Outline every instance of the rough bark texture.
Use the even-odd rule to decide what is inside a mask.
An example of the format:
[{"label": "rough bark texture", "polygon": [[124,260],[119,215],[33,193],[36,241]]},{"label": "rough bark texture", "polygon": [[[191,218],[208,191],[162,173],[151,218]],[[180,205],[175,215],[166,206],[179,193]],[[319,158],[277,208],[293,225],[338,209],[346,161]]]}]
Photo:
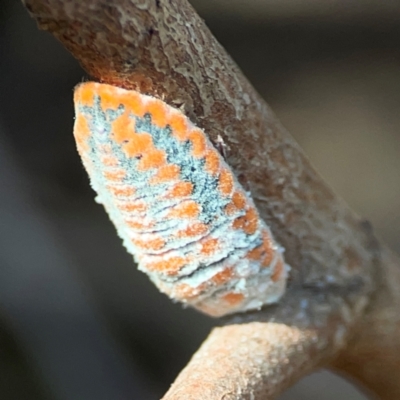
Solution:
[{"label": "rough bark texture", "polygon": [[[212,142],[223,139],[227,160],[246,189],[250,190],[262,216],[279,242],[286,249],[285,258],[292,268],[286,296],[278,305],[259,312],[240,315],[226,321],[226,326],[215,330],[174,384],[164,399],[259,399],[272,398],[297,379],[317,366],[325,365],[342,349],[337,366],[348,371],[367,384],[371,382],[371,370],[350,367],[365,360],[364,353],[369,350],[378,362],[385,349],[395,351],[400,360],[400,350],[395,340],[399,332],[399,324],[393,325],[392,315],[397,316],[391,305],[400,282],[399,263],[384,250],[382,255],[369,224],[352,213],[321,179],[297,145],[276,119],[271,111],[216,40],[186,0],[24,0],[25,5],[38,22],[40,28],[50,31],[70,50],[89,74],[99,81],[137,90],[160,98],[171,105],[183,109],[190,119],[208,133]],[[370,386],[385,397],[383,377],[379,382]],[[358,335],[357,346],[345,347],[351,335]],[[393,354],[393,369],[397,361]]]},{"label": "rough bark texture", "polygon": [[349,343],[339,354],[333,365],[333,367],[348,374],[361,382],[372,391],[378,394],[380,399],[389,400],[400,398],[400,383],[399,379],[400,363],[400,270],[400,258],[385,248],[382,252],[382,269],[376,278],[377,290],[372,298],[363,318],[358,321],[355,334]]}]

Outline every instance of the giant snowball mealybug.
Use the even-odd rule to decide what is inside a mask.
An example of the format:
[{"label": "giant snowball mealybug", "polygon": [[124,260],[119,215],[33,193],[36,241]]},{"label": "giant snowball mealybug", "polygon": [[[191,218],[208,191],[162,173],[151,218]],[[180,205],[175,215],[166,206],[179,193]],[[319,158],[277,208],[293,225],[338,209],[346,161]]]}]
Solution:
[{"label": "giant snowball mealybug", "polygon": [[268,227],[260,218],[251,198],[240,185],[229,167],[208,139],[204,131],[192,124],[182,112],[153,97],[105,84],[86,82],[76,88],[74,97],[76,116],[74,133],[79,153],[90,178],[92,187],[98,194],[98,201],[103,204],[129,252],[133,254],[141,270],[147,273],[160,290],[174,299],[190,305],[212,316],[218,316],[253,309],[278,301],[285,291],[288,267],[283,260],[283,250],[275,241]]}]

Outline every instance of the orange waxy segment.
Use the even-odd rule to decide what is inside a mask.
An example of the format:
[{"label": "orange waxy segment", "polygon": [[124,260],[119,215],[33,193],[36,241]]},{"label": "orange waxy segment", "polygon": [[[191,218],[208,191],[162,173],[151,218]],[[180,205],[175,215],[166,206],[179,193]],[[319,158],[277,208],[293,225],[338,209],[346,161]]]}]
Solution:
[{"label": "orange waxy segment", "polygon": [[127,220],[124,222],[131,228],[135,230],[146,230],[150,229],[155,226],[154,222],[149,222],[145,223],[137,221]]},{"label": "orange waxy segment", "polygon": [[251,260],[255,261],[261,259],[265,252],[264,246],[262,245],[260,245],[260,246],[253,249],[247,253],[247,257]]},{"label": "orange waxy segment", "polygon": [[207,150],[207,142],[205,137],[202,131],[198,129],[194,129],[189,133],[188,138],[192,145],[192,153],[193,157],[198,158],[203,158]]},{"label": "orange waxy segment", "polygon": [[145,109],[145,113],[149,113],[150,114],[152,119],[152,123],[156,125],[157,127],[164,128],[167,124],[168,123],[167,112],[165,105],[161,101],[154,99],[147,103],[147,107]]},{"label": "orange waxy segment", "polygon": [[124,100],[122,104],[126,107],[127,111],[132,115],[139,117],[143,117],[146,111],[146,107],[145,106],[146,102],[143,102],[141,94],[133,91],[131,91],[121,100]]},{"label": "orange waxy segment", "polygon": [[138,170],[141,171],[145,171],[151,169],[158,168],[164,166],[166,162],[166,154],[164,150],[151,149],[143,154],[143,155],[139,162],[138,166]]},{"label": "orange waxy segment", "polygon": [[216,175],[218,173],[220,164],[220,157],[218,153],[214,150],[209,149],[206,154],[205,157],[205,167],[206,171],[212,175]]},{"label": "orange waxy segment", "polygon": [[184,283],[178,285],[174,291],[174,296],[179,299],[184,300],[188,300],[195,297],[199,295],[210,287],[220,286],[224,284],[229,281],[232,277],[232,268],[227,268],[219,272],[207,281],[197,286],[193,287],[188,284]]},{"label": "orange waxy segment", "polygon": [[178,273],[181,268],[185,266],[188,262],[188,259],[184,257],[176,256],[174,257],[170,257],[163,259],[162,258],[158,261],[153,261],[147,265],[150,267],[148,268],[154,271],[166,273],[170,274],[174,274]]},{"label": "orange waxy segment", "polygon": [[187,301],[196,297],[204,291],[206,287],[205,283],[195,287],[193,287],[184,283],[180,284],[178,284],[173,294],[175,298],[179,299],[183,301]]},{"label": "orange waxy segment", "polygon": [[232,305],[236,305],[244,300],[244,295],[241,293],[230,292],[223,296],[223,300],[229,304]]},{"label": "orange waxy segment", "polygon": [[188,125],[186,117],[181,113],[177,113],[176,111],[172,112],[169,116],[168,123],[172,131],[172,135],[176,138],[181,141],[186,141],[188,138]]},{"label": "orange waxy segment", "polygon": [[178,218],[181,219],[195,219],[199,214],[201,210],[199,205],[194,201],[190,200],[192,201],[186,201],[183,203],[178,205],[171,209],[171,211],[167,214],[167,218],[174,219]]},{"label": "orange waxy segment", "polygon": [[131,202],[129,203],[124,203],[116,205],[118,206],[118,207],[121,211],[135,213],[139,212],[143,212],[147,210],[147,206],[145,203],[141,202]]},{"label": "orange waxy segment", "polygon": [[88,83],[82,84],[77,87],[74,94],[74,103],[86,106],[93,106],[94,98],[94,94],[96,91],[97,87],[96,83],[90,82]]},{"label": "orange waxy segment", "polygon": [[112,125],[113,139],[119,144],[127,142],[133,138],[134,134],[134,130],[135,124],[133,119],[129,116],[129,112],[127,110],[114,121],[113,120]]},{"label": "orange waxy segment", "polygon": [[273,241],[270,235],[265,231],[264,230],[263,237],[263,244],[264,254],[262,259],[261,257],[261,265],[264,267],[269,267],[273,259],[275,252],[274,248],[273,247]]},{"label": "orange waxy segment", "polygon": [[233,177],[230,171],[229,172],[226,168],[221,171],[219,178],[219,190],[221,191],[224,196],[228,196],[232,191],[233,190],[234,182]]},{"label": "orange waxy segment", "polygon": [[122,198],[125,197],[132,197],[134,194],[135,193],[135,189],[132,187],[124,187],[109,185],[107,185],[106,188],[113,196]]},{"label": "orange waxy segment", "polygon": [[154,148],[152,140],[151,135],[147,133],[142,133],[140,134],[134,134],[130,136],[127,142],[123,145],[123,149],[128,157],[136,158],[140,159],[146,152],[150,152]]},{"label": "orange waxy segment", "polygon": [[119,165],[119,162],[117,158],[111,155],[105,155],[101,157],[101,162],[107,167],[115,167]]},{"label": "orange waxy segment", "polygon": [[246,199],[243,193],[239,192],[240,191],[235,191],[232,196],[232,199],[230,203],[226,206],[225,210],[228,215],[232,215],[246,207],[245,206],[246,204]]},{"label": "orange waxy segment", "polygon": [[171,190],[164,196],[167,198],[177,199],[190,196],[192,192],[193,188],[193,185],[189,182],[180,182],[176,184],[171,188]]},{"label": "orange waxy segment", "polygon": [[121,169],[115,169],[113,170],[105,170],[103,173],[104,178],[108,180],[109,181],[115,182],[119,182],[123,180],[126,176],[126,174],[125,170]]},{"label": "orange waxy segment", "polygon": [[206,237],[206,238],[200,240],[201,248],[201,253],[206,256],[215,253],[218,249],[218,247],[220,240],[216,238],[212,238]]},{"label": "orange waxy segment", "polygon": [[246,203],[246,199],[243,193],[239,192],[240,191],[235,191],[232,197],[233,204],[239,209],[243,209],[245,207]]},{"label": "orange waxy segment", "polygon": [[228,267],[223,270],[219,272],[212,278],[212,282],[216,285],[222,285],[229,281],[232,277],[234,275],[233,272],[232,267]]},{"label": "orange waxy segment", "polygon": [[250,235],[255,233],[257,229],[258,221],[258,219],[256,211],[254,208],[250,208],[246,213],[245,215],[236,219],[235,220],[233,224],[234,229],[240,229],[244,231],[246,233]]},{"label": "orange waxy segment", "polygon": [[[91,134],[87,118],[82,114],[78,114],[75,120],[75,138],[78,144],[82,146],[82,145],[86,145],[86,141]],[[88,151],[88,149],[86,146],[85,150]]]},{"label": "orange waxy segment", "polygon": [[173,164],[169,164],[160,167],[155,174],[150,180],[150,184],[153,185],[159,184],[170,181],[175,181],[179,180],[180,176],[179,177],[180,170],[179,166]]},{"label": "orange waxy segment", "polygon": [[107,87],[106,88],[102,88],[99,94],[101,99],[101,105],[103,109],[103,110],[112,109],[117,109],[119,105],[124,101],[115,96],[114,92],[111,88]]},{"label": "orange waxy segment", "polygon": [[151,251],[156,251],[161,249],[165,246],[165,242],[163,238],[159,237],[158,238],[150,239],[132,239],[132,243],[136,246],[139,247],[144,250]]},{"label": "orange waxy segment", "polygon": [[207,233],[208,232],[208,228],[206,224],[199,222],[195,222],[190,225],[184,229],[176,232],[176,236],[179,238],[183,238],[201,236]]}]

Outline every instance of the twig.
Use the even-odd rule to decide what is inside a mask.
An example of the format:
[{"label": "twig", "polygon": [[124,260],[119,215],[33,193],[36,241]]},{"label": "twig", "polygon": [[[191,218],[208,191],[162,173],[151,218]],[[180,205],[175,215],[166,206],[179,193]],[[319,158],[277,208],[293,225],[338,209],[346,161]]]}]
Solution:
[{"label": "twig", "polygon": [[[292,268],[287,294],[280,304],[255,313],[243,314],[226,321],[226,326],[215,329],[166,395],[164,400],[191,399],[257,399],[273,398],[294,381],[318,366],[325,365],[340,354],[335,366],[350,372],[379,393],[382,398],[400,398],[400,379],[392,379],[392,392],[388,394],[382,382],[400,371],[395,368],[400,358],[400,349],[396,342],[400,330],[398,318],[392,303],[400,285],[399,262],[385,250],[380,250],[369,224],[355,216],[321,179],[292,138],[282,127],[268,107],[244,77],[186,0],[24,0],[25,5],[38,22],[40,28],[50,31],[71,51],[88,73],[103,82],[134,89],[161,98],[172,106],[181,107],[191,120],[207,132],[215,144],[222,139],[225,144],[225,156],[241,182],[252,194],[264,219],[270,226],[279,243],[286,248],[285,258]],[[384,351],[393,352],[378,377],[373,378],[371,371],[380,367]],[[370,369],[350,368],[364,362],[365,348],[371,352]],[[353,337],[357,337],[357,346],[350,347],[346,344]]]}]

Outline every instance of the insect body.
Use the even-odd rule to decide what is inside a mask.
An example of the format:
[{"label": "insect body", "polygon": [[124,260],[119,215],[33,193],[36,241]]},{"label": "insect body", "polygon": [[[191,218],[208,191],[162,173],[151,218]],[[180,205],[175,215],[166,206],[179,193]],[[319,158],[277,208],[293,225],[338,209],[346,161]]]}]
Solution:
[{"label": "insect body", "polygon": [[274,240],[268,227],[260,218],[252,201],[237,181],[231,170],[208,139],[203,131],[192,124],[182,112],[155,98],[105,84],[89,82],[78,86],[75,91],[76,118],[74,132],[78,149],[99,201],[103,204],[129,252],[133,254],[141,270],[147,273],[161,291],[208,314],[216,316],[258,308],[265,304],[276,302],[284,292],[288,269],[283,260],[282,249]]}]

